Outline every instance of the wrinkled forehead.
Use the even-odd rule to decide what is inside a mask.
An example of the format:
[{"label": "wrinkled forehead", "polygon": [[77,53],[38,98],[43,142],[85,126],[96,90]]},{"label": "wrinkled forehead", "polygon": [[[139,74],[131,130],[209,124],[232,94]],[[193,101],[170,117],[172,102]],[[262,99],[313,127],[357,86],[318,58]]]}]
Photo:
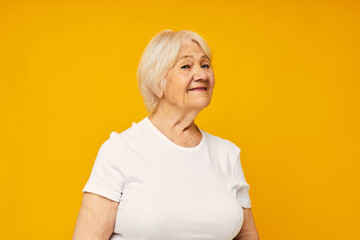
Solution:
[{"label": "wrinkled forehead", "polygon": [[196,54],[197,55],[201,55],[200,58],[200,60],[210,60],[209,56],[207,56],[203,49],[202,49],[200,45],[196,40],[192,39],[183,39],[180,46],[176,62],[186,59],[190,59],[194,60]]},{"label": "wrinkled forehead", "polygon": [[[185,60],[188,59],[193,60],[196,58],[192,55],[181,55],[178,59],[177,61]],[[203,54],[200,58],[201,62],[202,60],[206,60],[210,61],[209,57],[204,54],[204,56]]]}]

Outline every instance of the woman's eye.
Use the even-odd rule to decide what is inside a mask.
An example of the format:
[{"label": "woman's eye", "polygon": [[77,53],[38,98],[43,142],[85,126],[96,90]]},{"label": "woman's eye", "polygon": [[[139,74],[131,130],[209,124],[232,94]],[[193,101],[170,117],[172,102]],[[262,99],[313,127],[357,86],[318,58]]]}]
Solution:
[{"label": "woman's eye", "polygon": [[190,68],[190,66],[189,65],[185,65],[180,68],[185,69]]},{"label": "woman's eye", "polygon": [[207,68],[211,67],[210,66],[206,64],[204,65],[202,65],[202,67]]}]

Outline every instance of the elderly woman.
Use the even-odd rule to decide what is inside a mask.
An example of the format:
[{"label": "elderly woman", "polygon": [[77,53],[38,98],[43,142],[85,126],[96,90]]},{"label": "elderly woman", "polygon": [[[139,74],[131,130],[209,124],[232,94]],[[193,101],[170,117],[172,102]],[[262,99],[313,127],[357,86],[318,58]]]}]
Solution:
[{"label": "elderly woman", "polygon": [[199,128],[194,121],[199,112],[210,104],[215,83],[210,49],[205,40],[196,33],[185,30],[180,31],[164,30],[156,35],[149,43],[142,56],[137,73],[138,85],[147,110],[150,114],[121,133],[113,132],[100,148],[90,176],[83,190],[83,199],[72,240],[110,239],[115,240],[201,240],[260,239],[252,215],[249,188],[244,176],[240,160],[240,148],[230,141],[210,134]]}]

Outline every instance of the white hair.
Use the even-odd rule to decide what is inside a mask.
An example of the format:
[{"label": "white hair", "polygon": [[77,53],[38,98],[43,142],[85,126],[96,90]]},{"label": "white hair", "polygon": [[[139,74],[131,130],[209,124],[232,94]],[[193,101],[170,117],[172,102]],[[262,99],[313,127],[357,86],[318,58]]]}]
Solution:
[{"label": "white hair", "polygon": [[163,30],[154,36],[150,41],[144,51],[141,58],[136,75],[138,82],[138,86],[147,111],[150,113],[154,112],[158,106],[159,100],[155,92],[158,91],[164,91],[166,84],[165,77],[169,69],[174,66],[180,50],[182,41],[188,39],[196,42],[208,58],[212,61],[212,56],[210,47],[204,39],[196,33],[192,31],[186,30],[175,31],[171,30]]}]

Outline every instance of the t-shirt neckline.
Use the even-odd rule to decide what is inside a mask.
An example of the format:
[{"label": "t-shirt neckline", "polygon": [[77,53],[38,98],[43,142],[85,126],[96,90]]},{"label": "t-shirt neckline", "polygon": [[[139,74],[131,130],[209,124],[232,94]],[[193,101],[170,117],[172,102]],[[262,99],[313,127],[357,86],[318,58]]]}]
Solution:
[{"label": "t-shirt neckline", "polygon": [[148,118],[148,116],[147,115],[144,119],[144,120],[147,124],[153,131],[156,134],[169,145],[175,148],[180,150],[185,151],[191,152],[200,150],[205,144],[205,135],[202,129],[201,129],[197,126],[202,135],[202,138],[199,144],[194,147],[185,147],[178,145],[173,142],[156,127],[153,124]]}]

